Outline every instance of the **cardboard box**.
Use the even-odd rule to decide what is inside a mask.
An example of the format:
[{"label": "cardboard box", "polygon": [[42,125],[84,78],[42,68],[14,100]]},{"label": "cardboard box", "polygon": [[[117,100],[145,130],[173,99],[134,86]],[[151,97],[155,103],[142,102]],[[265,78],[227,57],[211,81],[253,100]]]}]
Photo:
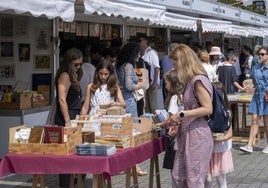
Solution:
[{"label": "cardboard box", "polygon": [[71,128],[67,128],[65,129],[67,140],[68,141],[62,144],[47,144],[41,143],[43,144],[35,143],[13,143],[13,139],[15,135],[16,130],[22,128],[26,128],[25,124],[20,126],[9,128],[9,153],[22,154],[38,154],[51,155],[49,154],[56,155],[65,155],[72,154],[76,152],[75,147],[83,142],[82,141],[81,127]]},{"label": "cardboard box", "polygon": [[124,115],[125,113],[125,109],[122,107],[109,107],[111,108],[107,108],[106,111],[107,115]]},{"label": "cardboard box", "polygon": [[[107,123],[103,122],[101,126],[101,134],[122,135],[129,135],[130,137],[130,145],[133,147],[137,146],[144,143],[152,140],[157,137],[154,133],[153,129],[152,120],[151,118],[123,118],[123,119],[122,123]],[[133,134],[134,131],[134,136]]]},{"label": "cardboard box", "polygon": [[15,110],[26,109],[30,109],[31,107],[31,105],[32,93],[21,93],[20,96],[20,102],[0,102],[0,109],[10,109]]}]

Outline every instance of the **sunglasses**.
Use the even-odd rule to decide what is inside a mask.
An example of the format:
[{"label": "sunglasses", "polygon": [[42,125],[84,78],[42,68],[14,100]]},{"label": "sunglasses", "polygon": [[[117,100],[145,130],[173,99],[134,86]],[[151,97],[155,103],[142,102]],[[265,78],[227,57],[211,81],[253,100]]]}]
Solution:
[{"label": "sunglasses", "polygon": [[73,63],[74,67],[81,67],[82,63]]},{"label": "sunglasses", "polygon": [[268,53],[259,53],[258,56],[263,56],[267,54]]}]

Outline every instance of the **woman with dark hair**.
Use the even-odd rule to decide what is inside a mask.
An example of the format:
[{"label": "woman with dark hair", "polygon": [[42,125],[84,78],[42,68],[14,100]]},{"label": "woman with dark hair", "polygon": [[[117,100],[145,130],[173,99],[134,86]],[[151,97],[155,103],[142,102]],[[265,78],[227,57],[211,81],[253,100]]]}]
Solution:
[{"label": "woman with dark hair", "polygon": [[128,43],[123,46],[123,47],[119,55],[118,54],[118,59],[116,65],[117,77],[120,83],[121,88],[124,99],[126,103],[126,113],[130,113],[133,117],[137,117],[138,116],[137,107],[137,103],[132,93],[134,90],[142,88],[142,82],[138,82],[138,78],[135,72],[134,68],[140,57],[140,50],[139,45],[138,45],[134,43]]},{"label": "woman with dark hair", "polygon": [[56,73],[55,82],[57,96],[56,97],[57,103],[57,107],[55,117],[55,124],[62,126],[66,126],[66,127],[70,126],[70,120],[75,118],[76,115],[79,114],[81,107],[81,101],[80,99],[81,95],[79,81],[82,75],[82,71],[80,68],[82,64],[83,55],[78,49],[72,48],[65,53],[63,61],[60,64],[60,66]]},{"label": "woman with dark hair", "polygon": [[[133,117],[137,117],[138,115],[137,107],[137,103],[132,93],[134,90],[142,88],[142,82],[139,82],[136,74],[134,69],[135,65],[139,60],[140,56],[140,46],[134,43],[128,43],[123,46],[123,47],[121,51],[118,56],[118,60],[116,64],[117,77],[120,83],[121,88],[124,99],[126,103],[126,113],[130,113]],[[141,176],[147,175],[147,172],[141,170],[141,168],[137,165],[136,164],[137,173],[140,177]]]},{"label": "woman with dark hair", "polygon": [[106,105],[104,106],[109,107],[116,106],[125,107],[125,103],[123,98],[122,93],[117,80],[114,70],[114,66],[108,61],[101,61],[97,66],[95,71],[93,83],[89,84],[88,85],[86,89],[85,98],[81,111],[81,115],[90,114],[94,114],[99,108],[100,110],[100,105]]},{"label": "woman with dark hair", "polygon": [[[58,70],[57,71],[55,79],[56,93],[56,111],[54,121],[55,125],[69,127],[70,125],[70,120],[75,119],[76,115],[78,115],[81,109],[81,91],[79,81],[82,75],[82,70],[80,69],[82,62],[83,57],[82,52],[75,48],[71,48],[66,52]],[[60,187],[69,187],[70,174],[59,174],[59,181]]]}]

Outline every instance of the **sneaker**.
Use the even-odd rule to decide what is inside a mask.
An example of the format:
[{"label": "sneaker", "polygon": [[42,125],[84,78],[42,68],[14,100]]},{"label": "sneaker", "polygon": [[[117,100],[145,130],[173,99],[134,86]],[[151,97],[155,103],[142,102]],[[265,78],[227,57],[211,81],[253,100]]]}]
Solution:
[{"label": "sneaker", "polygon": [[268,147],[267,145],[263,151],[262,149],[262,153],[267,154],[268,154]]},{"label": "sneaker", "polygon": [[[246,146],[242,146],[241,145],[240,150],[251,153],[253,152],[253,148],[248,146],[247,144]],[[268,153],[268,149],[267,147],[267,151]]]}]

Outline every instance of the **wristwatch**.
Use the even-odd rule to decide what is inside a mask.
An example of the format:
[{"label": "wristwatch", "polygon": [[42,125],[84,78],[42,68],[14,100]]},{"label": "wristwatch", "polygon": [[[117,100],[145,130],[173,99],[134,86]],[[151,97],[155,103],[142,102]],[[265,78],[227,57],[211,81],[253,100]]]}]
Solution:
[{"label": "wristwatch", "polygon": [[179,114],[180,118],[183,118],[185,115],[183,111],[182,110]]}]

